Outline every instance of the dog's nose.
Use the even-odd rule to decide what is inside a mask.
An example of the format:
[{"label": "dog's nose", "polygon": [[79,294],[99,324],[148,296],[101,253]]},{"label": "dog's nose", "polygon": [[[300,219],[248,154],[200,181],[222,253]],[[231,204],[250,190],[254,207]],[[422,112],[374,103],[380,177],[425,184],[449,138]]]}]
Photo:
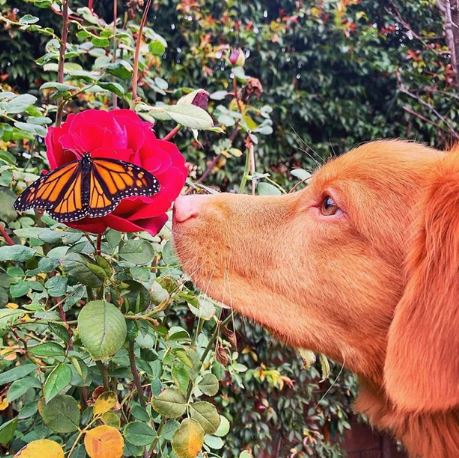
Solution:
[{"label": "dog's nose", "polygon": [[209,195],[193,195],[189,196],[179,196],[176,200],[174,204],[174,217],[175,221],[180,223],[198,215],[202,207],[205,203],[211,196]]}]

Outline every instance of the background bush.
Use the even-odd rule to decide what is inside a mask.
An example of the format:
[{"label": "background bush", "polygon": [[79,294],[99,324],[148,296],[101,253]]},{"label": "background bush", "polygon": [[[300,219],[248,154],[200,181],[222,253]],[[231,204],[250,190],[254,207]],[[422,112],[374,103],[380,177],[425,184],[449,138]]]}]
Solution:
[{"label": "background bush", "polygon": [[[456,139],[457,97],[439,12],[433,0],[416,0],[411,2],[342,0],[319,1],[255,0],[250,2],[202,0],[152,2],[145,37],[146,49],[141,52],[138,95],[146,105],[143,116],[153,116],[150,108],[159,103],[172,104],[192,89],[202,88],[210,93],[209,111],[222,132],[202,131],[197,139],[189,130],[182,130],[173,138],[190,163],[191,183],[198,182],[221,190],[238,191],[243,181],[256,183],[259,194],[281,192],[276,185],[288,190],[325,159],[370,139],[400,137],[443,147]],[[38,100],[13,114],[0,110],[0,176],[1,195],[0,216],[14,240],[33,246],[38,243],[29,228],[37,228],[35,220],[27,216],[19,218],[10,208],[16,192],[43,167],[43,137],[47,125],[55,119],[58,102],[68,97],[65,112],[108,107],[115,101],[120,107],[129,107],[133,45],[144,4],[140,1],[118,2],[119,31],[126,32],[126,46],[114,58],[130,64],[107,67],[113,59],[111,38],[102,23],[92,23],[86,2],[71,1],[75,16],[99,38],[87,36],[77,24],[72,22],[66,61],[78,64],[80,69],[66,75],[66,82],[85,89],[82,93],[50,87],[39,90],[43,83],[56,81],[57,44],[51,34],[60,35],[61,17],[52,11],[48,0],[22,1],[1,0],[0,79],[4,93],[30,94]],[[333,365],[330,378],[324,359],[312,362],[310,353],[298,354],[279,345],[262,330],[238,318],[219,342],[210,361],[212,371],[220,377],[220,392],[214,400],[232,425],[223,445],[217,439],[208,446],[213,456],[235,456],[245,449],[274,456],[341,456],[339,441],[347,424],[354,387],[354,379]],[[200,296],[187,282],[188,297],[175,297],[160,319],[168,329],[177,324],[205,342],[214,332],[214,321],[203,323],[195,319],[186,304]],[[1,304],[31,304],[40,292],[23,285],[25,272],[38,266],[16,261],[2,269],[0,294]],[[184,281],[171,253],[167,229],[153,244],[158,263],[168,268],[154,275],[155,284],[170,292]],[[50,434],[30,414],[11,441],[4,441],[4,450],[16,450],[29,440]],[[23,334],[4,333],[2,370],[8,370],[27,357],[20,350]],[[32,386],[1,412],[3,425],[38,397],[37,389]],[[79,246],[77,252],[88,248],[70,232],[68,243],[50,233],[39,243],[46,252],[63,243]],[[97,16],[111,23],[113,1],[94,1]],[[232,50],[241,48],[246,58],[243,70],[235,70],[227,61]],[[247,174],[248,140],[253,146],[257,174]],[[141,298],[138,279],[130,273],[128,290],[132,297]],[[102,70],[105,86],[93,89],[90,71]],[[157,359],[143,348],[141,339],[136,339],[136,355],[147,361]],[[158,122],[154,130],[162,137],[176,125],[170,121]],[[234,98],[234,72],[244,105],[242,113]],[[49,297],[53,284],[46,273],[38,282]],[[89,386],[90,390],[103,383],[95,366]],[[38,22],[19,21],[28,14],[38,18]],[[151,381],[153,374],[141,366],[142,375]],[[131,443],[129,453],[144,453]],[[12,384],[5,384],[1,395],[5,397]],[[49,222],[52,233],[63,229]],[[145,306],[152,300],[147,290]],[[140,329],[153,338],[152,330]],[[132,376],[123,374],[126,385]],[[66,289],[66,294],[76,294],[74,289]]]}]

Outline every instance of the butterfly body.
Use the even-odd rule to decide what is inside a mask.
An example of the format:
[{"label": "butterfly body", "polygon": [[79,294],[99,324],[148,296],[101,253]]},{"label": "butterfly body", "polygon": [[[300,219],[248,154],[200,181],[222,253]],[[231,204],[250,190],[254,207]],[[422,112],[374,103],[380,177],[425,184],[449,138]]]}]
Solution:
[{"label": "butterfly body", "polygon": [[31,208],[41,209],[46,211],[55,219],[61,222],[70,222],[79,220],[86,217],[93,218],[102,217],[112,212],[124,198],[139,196],[150,196],[159,192],[159,183],[156,177],[143,168],[128,162],[104,158],[93,158],[88,154],[83,154],[81,158],[63,165],[41,177],[33,183],[19,196],[14,205],[15,209],[21,211]]}]

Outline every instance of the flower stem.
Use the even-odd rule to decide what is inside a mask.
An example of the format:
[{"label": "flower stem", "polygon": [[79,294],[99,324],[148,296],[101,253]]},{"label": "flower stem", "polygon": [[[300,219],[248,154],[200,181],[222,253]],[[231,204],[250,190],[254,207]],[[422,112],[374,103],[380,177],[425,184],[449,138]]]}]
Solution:
[{"label": "flower stem", "polygon": [[102,235],[103,234],[97,234],[96,247],[96,254],[100,256],[101,254]]},{"label": "flower stem", "polygon": [[129,340],[128,351],[131,372],[137,389],[138,397],[140,403],[142,407],[146,407],[146,403],[141,382],[140,376],[136,366],[134,348],[134,340]]},{"label": "flower stem", "polygon": [[149,10],[151,6],[152,0],[148,0],[144,10],[139,28],[137,37],[134,57],[133,68],[133,73],[131,87],[132,85],[132,107],[133,107],[137,98],[138,71],[140,53],[140,49],[142,38],[143,29],[146,23]]},{"label": "flower stem", "polygon": [[[63,84],[64,78],[64,70],[65,56],[67,41],[69,26],[69,0],[62,0],[62,16],[63,20],[62,24],[60,44],[58,66],[58,82]],[[60,126],[62,119],[64,105],[60,103],[58,110],[56,114],[56,127]]]}]

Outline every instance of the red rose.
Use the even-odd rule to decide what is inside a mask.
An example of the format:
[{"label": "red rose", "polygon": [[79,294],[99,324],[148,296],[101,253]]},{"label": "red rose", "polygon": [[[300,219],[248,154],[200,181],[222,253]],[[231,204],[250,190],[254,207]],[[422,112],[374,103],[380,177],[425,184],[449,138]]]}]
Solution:
[{"label": "red rose", "polygon": [[86,218],[67,224],[74,228],[93,233],[103,233],[108,227],[123,232],[147,231],[154,235],[160,230],[167,220],[166,212],[180,192],[186,179],[187,173],[184,157],[173,143],[158,139],[152,131],[150,124],[142,120],[132,110],[121,109],[111,111],[87,110],[77,114],[70,114],[60,127],[50,127],[46,137],[47,155],[51,170],[78,158],[77,153],[88,153],[93,157],[104,157],[128,161],[140,166],[153,174],[160,181],[160,192],[150,197],[131,197],[122,200],[113,213],[100,218]]}]

